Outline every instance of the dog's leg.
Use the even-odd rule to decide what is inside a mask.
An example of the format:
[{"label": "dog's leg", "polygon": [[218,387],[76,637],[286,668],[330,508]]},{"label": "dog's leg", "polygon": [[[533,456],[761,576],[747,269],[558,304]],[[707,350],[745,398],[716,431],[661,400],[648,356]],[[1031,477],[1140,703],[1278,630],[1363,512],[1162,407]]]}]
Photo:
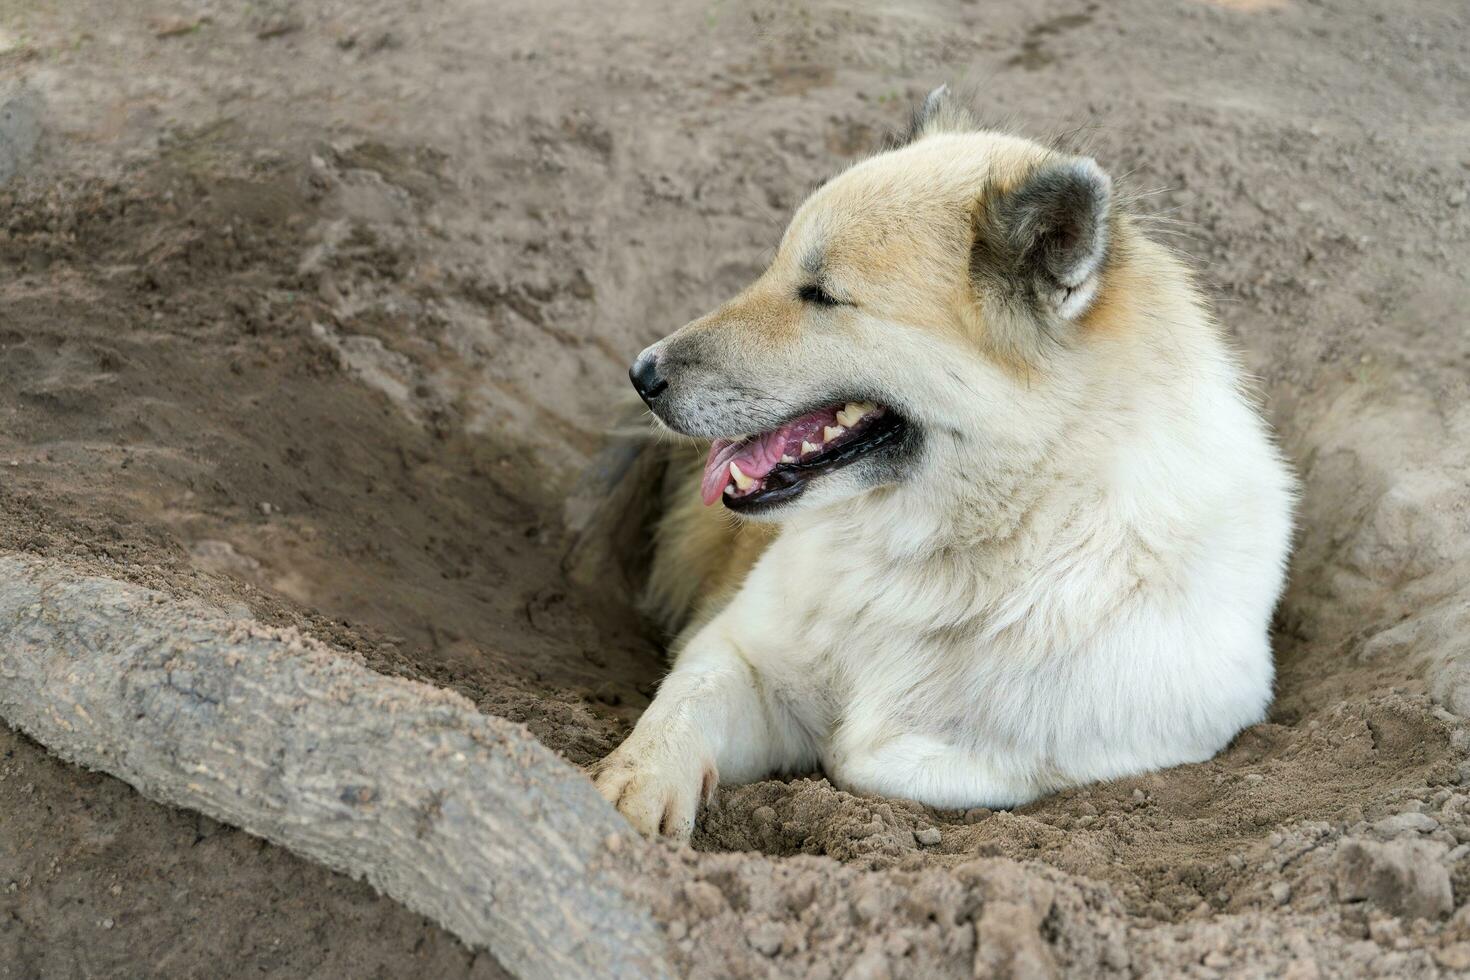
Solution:
[{"label": "dog's leg", "polygon": [[787,711],[768,697],[757,672],[732,639],[732,622],[723,613],[700,630],[683,650],[650,706],[621,746],[591,769],[598,789],[643,835],[661,834],[686,841],[692,832],[698,804],[709,799],[719,778],[738,784],[815,760],[810,741]]},{"label": "dog's leg", "polygon": [[849,746],[839,750],[829,764],[834,783],[848,792],[921,800],[933,807],[958,809],[976,807],[1007,808],[1025,803],[1046,791],[1034,760],[1009,759],[1002,753],[984,753],[925,735],[911,733],[891,737],[860,747]]}]

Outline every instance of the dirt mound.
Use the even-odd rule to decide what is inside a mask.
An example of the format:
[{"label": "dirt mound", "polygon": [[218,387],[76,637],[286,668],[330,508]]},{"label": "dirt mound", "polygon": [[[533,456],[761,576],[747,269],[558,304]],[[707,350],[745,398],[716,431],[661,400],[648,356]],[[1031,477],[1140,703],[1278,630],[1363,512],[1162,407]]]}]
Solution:
[{"label": "dirt mound", "polygon": [[[303,630],[393,672],[453,687],[581,765],[605,754],[632,725],[661,673],[658,643],[629,610],[621,566],[603,564],[591,589],[564,519],[565,500],[613,486],[617,465],[578,485],[596,455],[630,352],[729,295],[759,269],[787,211],[815,181],[901,123],[908,99],[947,79],[1036,136],[1093,124],[1094,153],[1135,192],[1160,233],[1195,258],[1304,482],[1298,548],[1277,628],[1278,694],[1271,716],[1211,762],[1061,794],[1013,812],[946,812],[841,793],[818,776],[722,789],[689,850],[659,853],[689,866],[701,887],[646,898],[665,911],[675,948],[715,945],[746,973],[868,976],[1010,973],[1426,973],[1470,969],[1470,733],[1470,332],[1470,223],[1465,10],[1450,1],[1384,15],[1372,4],[1044,3],[873,11],[860,5],[680,5],[657,14],[575,2],[495,16],[467,1],[406,15],[394,4],[285,4],[269,23],[202,1],[135,20],[82,1],[25,11],[0,41],[0,125],[26,131],[1,162],[0,333],[0,549],[35,553]],[[0,907],[19,924],[0,943],[21,974],[109,973],[152,958],[189,921],[237,938],[237,970],[492,973],[433,927],[355,886],[230,830],[151,805],[8,734],[0,802],[18,829],[0,844]],[[208,942],[161,961],[173,974],[212,974]],[[622,547],[636,560],[637,521],[626,522]]]}]

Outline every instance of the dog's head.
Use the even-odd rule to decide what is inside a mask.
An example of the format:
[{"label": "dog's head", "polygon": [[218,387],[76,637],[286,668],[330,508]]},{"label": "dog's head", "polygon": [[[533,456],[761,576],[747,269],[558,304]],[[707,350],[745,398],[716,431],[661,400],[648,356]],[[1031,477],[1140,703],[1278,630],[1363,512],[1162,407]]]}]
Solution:
[{"label": "dog's head", "polygon": [[950,446],[1014,438],[1028,423],[1037,367],[1067,346],[1098,297],[1116,247],[1111,182],[1092,160],[1055,152],[1031,141],[968,127],[941,90],[927,100],[906,143],[855,165],[817,190],[796,212],[767,271],[736,298],[642,351],[629,374],[656,417],[680,434],[714,440],[704,479],[704,496],[746,516],[779,517],[914,478]]}]

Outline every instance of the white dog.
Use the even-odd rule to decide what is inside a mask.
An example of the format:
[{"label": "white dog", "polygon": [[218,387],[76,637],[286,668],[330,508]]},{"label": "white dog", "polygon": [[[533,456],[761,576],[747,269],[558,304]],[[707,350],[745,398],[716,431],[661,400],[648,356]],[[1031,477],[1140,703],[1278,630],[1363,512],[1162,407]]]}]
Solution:
[{"label": "white dog", "polygon": [[971,126],[941,90],[924,103],[909,142],[859,163],[818,190],[797,212],[769,269],[737,298],[641,352],[630,376],[660,422],[680,434],[714,442],[701,469],[671,464],[650,587],[650,604],[679,634],[675,665],[627,741],[593,769],[598,788],[641,832],[686,838],[717,779],[737,782],[820,767],[841,788],[948,807],[1012,807],[1061,788],[1206,759],[1266,712],[1274,678],[1267,626],[1282,586],[1291,530],[1294,483],[1245,389],[1240,368],[1176,256],[1145,236],[1095,162]]}]

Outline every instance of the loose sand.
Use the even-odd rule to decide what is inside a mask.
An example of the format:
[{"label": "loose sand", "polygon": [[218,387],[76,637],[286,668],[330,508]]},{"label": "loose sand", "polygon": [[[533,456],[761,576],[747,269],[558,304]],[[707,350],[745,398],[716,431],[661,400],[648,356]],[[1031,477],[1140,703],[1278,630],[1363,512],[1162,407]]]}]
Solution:
[{"label": "loose sand", "polygon": [[[646,705],[662,668],[656,638],[628,611],[624,576],[603,570],[594,589],[579,583],[563,504],[598,449],[631,352],[730,295],[760,269],[790,208],[820,179],[873,146],[934,83],[971,88],[983,113],[1037,137],[1080,129],[1168,240],[1192,257],[1304,481],[1299,546],[1277,628],[1278,696],[1270,717],[1208,763],[1066,793],[1011,812],[945,812],[840,793],[819,776],[722,789],[688,853],[709,891],[648,898],[688,909],[673,942],[738,946],[774,974],[906,975],[958,957],[990,972],[1388,974],[1470,971],[1470,650],[1470,116],[1470,13],[1460,0],[1080,3],[671,3],[637,9],[573,0],[495,11],[476,1],[261,4],[0,0],[0,509],[0,544],[303,629],[391,671],[453,687],[581,765],[611,749]],[[0,977],[108,975],[500,976],[498,964],[369,890],[225,826],[149,803],[118,782],[68,767],[8,730],[0,738]]]}]

